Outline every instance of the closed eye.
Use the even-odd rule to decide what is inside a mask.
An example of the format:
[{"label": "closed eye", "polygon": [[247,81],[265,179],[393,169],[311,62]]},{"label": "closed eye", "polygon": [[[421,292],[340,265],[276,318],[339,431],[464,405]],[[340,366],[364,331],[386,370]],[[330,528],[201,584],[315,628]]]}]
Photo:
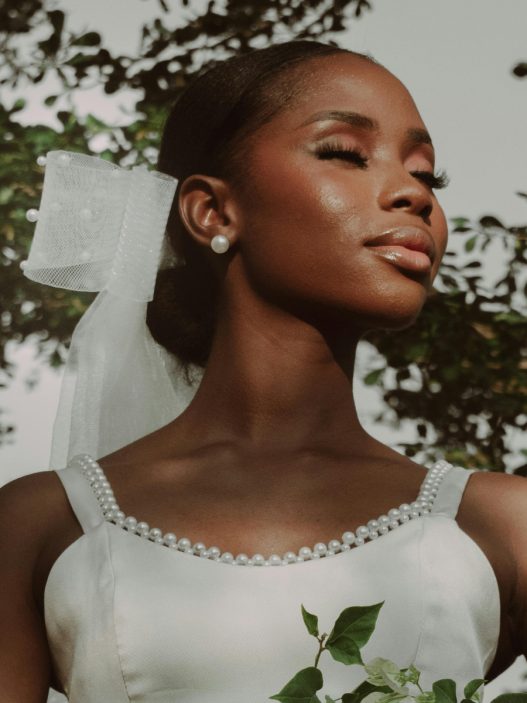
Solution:
[{"label": "closed eye", "polygon": [[[360,168],[365,169],[369,159],[358,150],[347,148],[338,141],[333,143],[323,143],[317,148],[316,153],[318,158],[324,160],[338,158],[346,160],[356,164]],[[440,189],[444,188],[449,184],[450,180],[447,174],[443,169],[435,174],[427,171],[411,171],[411,175],[418,179],[432,189]]]}]

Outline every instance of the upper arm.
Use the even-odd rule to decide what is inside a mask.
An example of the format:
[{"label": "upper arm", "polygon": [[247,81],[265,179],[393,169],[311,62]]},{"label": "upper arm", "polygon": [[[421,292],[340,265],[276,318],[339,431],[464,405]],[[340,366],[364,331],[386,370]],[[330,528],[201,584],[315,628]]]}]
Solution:
[{"label": "upper arm", "polygon": [[51,675],[50,655],[44,623],[36,604],[33,587],[33,570],[42,541],[42,527],[39,520],[42,515],[38,507],[42,495],[39,491],[43,478],[37,474],[31,474],[13,480],[0,488],[0,582],[3,590],[0,599],[0,681],[1,699],[3,703],[43,703],[47,701]]},{"label": "upper arm", "polygon": [[527,479],[513,475],[507,477],[506,483],[503,481],[503,493],[497,497],[501,507],[499,514],[505,522],[505,528],[504,533],[508,542],[505,546],[511,555],[513,575],[514,573],[512,594],[511,613],[515,628],[515,642],[518,655],[527,655]]}]

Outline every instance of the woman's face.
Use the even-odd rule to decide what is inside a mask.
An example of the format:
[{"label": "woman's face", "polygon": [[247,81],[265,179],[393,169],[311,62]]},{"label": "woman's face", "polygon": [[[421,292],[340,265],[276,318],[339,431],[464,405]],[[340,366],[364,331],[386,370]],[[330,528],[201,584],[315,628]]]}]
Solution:
[{"label": "woman's face", "polygon": [[[251,139],[248,158],[251,175],[241,195],[242,225],[239,238],[240,251],[236,261],[259,294],[308,318],[345,323],[350,331],[403,328],[415,321],[432,286],[447,244],[447,221],[431,187],[412,171],[435,172],[434,149],[422,136],[426,128],[409,93],[397,78],[381,67],[345,53],[311,60],[307,88],[283,111],[256,131]],[[434,257],[430,270],[408,271],[381,256],[365,243],[390,229],[408,226],[419,228],[433,240]],[[361,118],[333,119],[316,115],[328,111],[364,115],[376,126],[369,129]],[[360,154],[330,153],[332,149],[355,150]]]}]

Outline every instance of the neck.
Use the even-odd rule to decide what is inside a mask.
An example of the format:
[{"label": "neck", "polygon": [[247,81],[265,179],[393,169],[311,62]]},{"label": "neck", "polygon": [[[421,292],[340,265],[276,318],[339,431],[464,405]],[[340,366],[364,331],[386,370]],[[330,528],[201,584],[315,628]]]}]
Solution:
[{"label": "neck", "polygon": [[[187,436],[199,436],[204,443],[225,442],[250,451],[283,453],[307,450],[363,450],[365,439],[373,440],[359,423],[353,393],[353,372],[358,336],[349,335],[345,343],[330,344],[318,329],[293,315],[253,299],[251,307],[245,298],[243,307],[231,300],[224,305],[218,320],[213,346],[202,381],[189,407],[171,424]],[[342,354],[336,353],[335,348],[346,349]]]}]

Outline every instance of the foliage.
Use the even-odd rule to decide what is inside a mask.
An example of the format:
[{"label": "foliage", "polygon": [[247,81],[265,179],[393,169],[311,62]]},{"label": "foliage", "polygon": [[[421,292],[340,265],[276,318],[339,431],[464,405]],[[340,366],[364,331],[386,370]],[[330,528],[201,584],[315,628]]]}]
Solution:
[{"label": "foliage", "polygon": [[[507,451],[506,434],[513,428],[527,429],[527,281],[525,277],[527,258],[527,226],[507,227],[494,217],[484,216],[472,224],[465,218],[453,218],[453,232],[465,238],[464,250],[473,256],[464,266],[458,263],[455,255],[446,256],[439,270],[434,290],[415,324],[401,333],[374,332],[365,337],[387,361],[366,373],[365,382],[381,386],[386,407],[375,420],[388,423],[393,410],[396,414],[396,426],[402,417],[416,420],[420,440],[415,443],[402,445],[409,456],[430,446],[427,440],[431,430],[435,433],[434,446],[441,447],[445,460],[471,467],[505,471],[504,455]],[[503,259],[505,274],[490,291],[483,283],[480,269],[484,251],[497,237],[501,237],[506,253]],[[395,388],[387,378],[387,368],[395,370]],[[516,468],[516,474],[527,475],[527,462]],[[431,446],[428,456],[431,461],[439,458]],[[398,334],[404,335],[404,343],[398,343]]]},{"label": "foliage", "polygon": [[[201,13],[191,9],[188,0],[178,4],[182,21],[172,28],[163,19],[168,0],[159,0],[159,15],[142,28],[135,56],[114,55],[96,31],[70,32],[65,14],[45,0],[5,0],[0,6],[0,84],[7,88],[40,83],[49,73],[58,76],[62,89],[47,97],[44,103],[56,109],[62,132],[38,124],[26,129],[16,119],[24,101],[9,107],[0,103],[0,125],[3,142],[0,163],[0,263],[2,267],[0,335],[0,385],[14,375],[5,355],[7,342],[21,343],[30,337],[37,342],[40,357],[56,368],[63,363],[72,330],[95,295],[39,286],[23,276],[18,264],[26,258],[35,226],[25,220],[26,209],[38,206],[43,173],[35,158],[52,149],[89,150],[94,138],[106,138],[106,145],[99,155],[121,165],[155,163],[159,136],[168,106],[202,65],[267,44],[294,38],[317,38],[331,44],[352,17],[358,18],[372,6],[367,0],[275,0],[210,2]],[[475,258],[463,268],[445,258],[437,278],[442,290],[429,300],[415,326],[404,331],[404,344],[397,345],[395,335],[377,332],[367,336],[386,361],[366,374],[365,382],[379,385],[388,408],[376,419],[382,422],[416,419],[420,442],[401,446],[409,456],[423,450],[431,461],[443,456],[450,462],[504,471],[508,429],[526,427],[527,369],[525,287],[521,288],[520,274],[525,268],[525,226],[507,227],[488,215],[475,223],[456,217],[454,230]],[[129,87],[137,91],[137,116],[126,126],[107,125],[92,114],[80,119],[76,116],[73,95],[91,85],[100,85],[108,95]],[[495,292],[483,289],[477,270],[490,237],[503,236],[510,252],[507,274]],[[519,63],[513,70],[518,77],[525,75]],[[488,423],[482,437],[478,425]],[[388,370],[395,371],[395,380],[390,382]],[[10,428],[0,426],[0,438]],[[527,463],[518,470],[527,475]],[[437,438],[429,438],[433,427]]]},{"label": "foliage", "polygon": [[[362,666],[369,676],[350,692],[344,693],[338,700],[325,694],[324,703],[398,703],[458,703],[456,683],[453,679],[446,678],[435,681],[431,690],[424,690],[419,683],[421,672],[414,664],[402,669],[390,660],[378,656],[367,663],[363,662],[360,651],[370,639],[374,632],[380,610],[383,605],[383,601],[372,605],[348,607],[340,613],[330,634],[319,635],[317,616],[308,612],[301,604],[301,612],[308,633],[316,639],[319,645],[314,665],[303,669],[296,673],[277,694],[271,695],[268,699],[288,703],[322,703],[317,694],[324,685],[323,675],[318,666],[321,653],[327,651],[338,661],[346,665],[358,664]],[[465,685],[460,703],[480,703],[482,686],[486,679],[473,679]],[[496,697],[491,703],[527,703],[527,693],[512,693]],[[340,642],[336,649],[335,642]]]}]

